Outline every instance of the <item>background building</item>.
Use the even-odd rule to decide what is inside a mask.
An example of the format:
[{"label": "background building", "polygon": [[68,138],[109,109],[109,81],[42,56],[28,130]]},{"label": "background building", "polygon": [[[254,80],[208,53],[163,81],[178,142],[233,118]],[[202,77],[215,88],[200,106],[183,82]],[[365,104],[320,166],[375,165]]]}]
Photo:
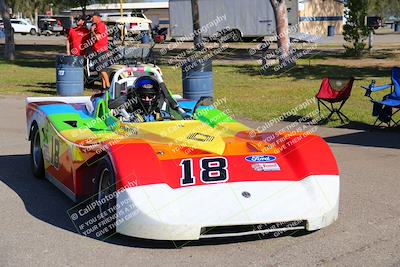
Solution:
[{"label": "background building", "polygon": [[[286,0],[288,15],[288,20],[289,26],[293,26],[298,25],[298,32],[305,33],[312,35],[324,36],[328,35],[328,27],[331,28],[331,33],[337,34],[341,34],[344,22],[344,4],[345,0]],[[170,28],[170,5],[169,1],[136,1],[133,3],[124,0],[123,6],[124,14],[128,15],[134,12],[143,12],[149,19],[153,21],[153,25],[158,25],[162,28]],[[94,4],[87,6],[87,15],[96,11],[104,15],[111,14],[119,14],[120,10],[120,3],[100,4]],[[73,8],[70,13],[73,17],[81,13],[81,8]],[[241,16],[241,10],[237,9],[237,16]],[[241,0],[245,3],[248,0]],[[248,20],[252,17],[246,17]],[[253,23],[250,20],[249,24]]]},{"label": "background building", "polygon": [[325,36],[328,34],[328,27],[334,27],[332,29],[334,34],[340,34],[342,33],[344,18],[344,1],[336,0],[301,0],[293,1],[289,0],[288,3],[293,2],[294,5],[298,4],[297,5],[298,14],[297,18],[299,25],[299,32],[306,33],[314,35]]}]

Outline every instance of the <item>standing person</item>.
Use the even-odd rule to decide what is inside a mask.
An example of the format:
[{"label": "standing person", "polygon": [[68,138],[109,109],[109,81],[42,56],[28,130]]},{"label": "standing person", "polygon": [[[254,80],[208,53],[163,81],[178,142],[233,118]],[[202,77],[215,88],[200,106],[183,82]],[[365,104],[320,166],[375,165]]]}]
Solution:
[{"label": "standing person", "polygon": [[84,17],[79,15],[76,19],[76,23],[77,27],[73,28],[71,28],[68,34],[66,46],[68,55],[81,56],[87,55],[85,54],[86,50],[85,48],[89,45],[85,45],[85,43],[89,40],[90,36],[90,32],[89,31],[86,27],[86,21]]},{"label": "standing person", "polygon": [[91,30],[94,42],[92,48],[94,54],[95,52],[95,69],[100,73],[102,80],[102,89],[104,90],[110,87],[109,77],[106,70],[109,66],[108,56],[108,34],[106,25],[102,22],[99,13],[95,12],[92,16],[91,20],[93,24]]}]

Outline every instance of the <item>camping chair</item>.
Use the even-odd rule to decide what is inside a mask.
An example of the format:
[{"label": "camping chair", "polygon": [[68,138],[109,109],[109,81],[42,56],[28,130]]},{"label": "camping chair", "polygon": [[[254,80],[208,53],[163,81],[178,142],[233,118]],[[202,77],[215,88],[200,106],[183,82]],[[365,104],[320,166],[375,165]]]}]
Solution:
[{"label": "camping chair", "polygon": [[[378,118],[374,121],[374,126],[379,126],[383,123],[387,124],[388,127],[395,126],[399,125],[400,119],[396,121],[393,116],[400,111],[400,67],[393,67],[391,77],[392,83],[390,84],[379,86],[375,86],[375,82],[373,79],[371,83],[368,87],[360,86],[366,90],[365,96],[369,97],[373,105],[373,111],[372,115]],[[390,93],[384,96],[381,101],[374,100],[371,96],[372,92],[382,91],[390,88]]]},{"label": "camping chair", "polygon": [[[343,117],[350,121],[348,117],[343,114],[341,110],[347,100],[350,96],[353,85],[354,78],[352,77],[348,79],[324,78],[322,81],[319,91],[316,96],[317,99],[319,115],[321,116],[321,108],[320,104],[326,107],[330,112],[330,113],[325,120],[329,120],[336,112],[342,123],[344,122]],[[339,105],[338,107],[334,107],[334,103],[338,103]]]}]

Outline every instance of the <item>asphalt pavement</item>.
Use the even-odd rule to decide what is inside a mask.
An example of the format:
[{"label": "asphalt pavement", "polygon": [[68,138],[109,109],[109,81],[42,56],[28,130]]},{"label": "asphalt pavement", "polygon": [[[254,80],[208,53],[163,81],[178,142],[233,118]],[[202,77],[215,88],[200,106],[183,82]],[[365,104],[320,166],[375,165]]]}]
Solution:
[{"label": "asphalt pavement", "polygon": [[[317,266],[400,266],[400,132],[387,130],[343,129],[318,128],[317,133],[324,137],[335,154],[340,170],[341,182],[340,208],[338,221],[324,229],[304,235],[282,235],[276,238],[272,236],[262,238],[254,237],[189,242],[178,248],[176,243],[144,240],[117,235],[103,241],[85,237],[77,233],[66,212],[74,204],[48,181],[35,179],[30,172],[29,161],[29,144],[26,138],[25,111],[24,97],[19,96],[0,97],[0,208],[0,266],[97,266],[101,265],[128,266]],[[246,124],[256,127],[263,123],[243,120]],[[274,127],[283,127],[284,123]]]}]

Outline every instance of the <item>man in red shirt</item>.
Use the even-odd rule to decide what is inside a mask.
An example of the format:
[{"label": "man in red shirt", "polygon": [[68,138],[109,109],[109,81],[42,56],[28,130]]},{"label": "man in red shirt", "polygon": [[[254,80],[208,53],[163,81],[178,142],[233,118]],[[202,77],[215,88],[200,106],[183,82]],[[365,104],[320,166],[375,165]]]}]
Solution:
[{"label": "man in red shirt", "polygon": [[68,34],[67,42],[66,44],[67,50],[67,54],[69,55],[80,56],[84,56],[86,51],[87,44],[84,44],[89,40],[90,36],[90,32],[86,27],[86,22],[83,16],[78,16],[76,20],[77,27],[73,28],[71,28]]},{"label": "man in red shirt", "polygon": [[92,50],[96,55],[94,60],[96,72],[97,70],[100,74],[102,79],[102,86],[103,90],[104,90],[110,87],[109,77],[106,70],[110,65],[108,58],[112,56],[108,53],[108,33],[106,25],[102,22],[99,13],[93,13],[91,20],[93,24],[91,29],[92,35],[92,39],[94,39],[94,44],[93,42]]}]

